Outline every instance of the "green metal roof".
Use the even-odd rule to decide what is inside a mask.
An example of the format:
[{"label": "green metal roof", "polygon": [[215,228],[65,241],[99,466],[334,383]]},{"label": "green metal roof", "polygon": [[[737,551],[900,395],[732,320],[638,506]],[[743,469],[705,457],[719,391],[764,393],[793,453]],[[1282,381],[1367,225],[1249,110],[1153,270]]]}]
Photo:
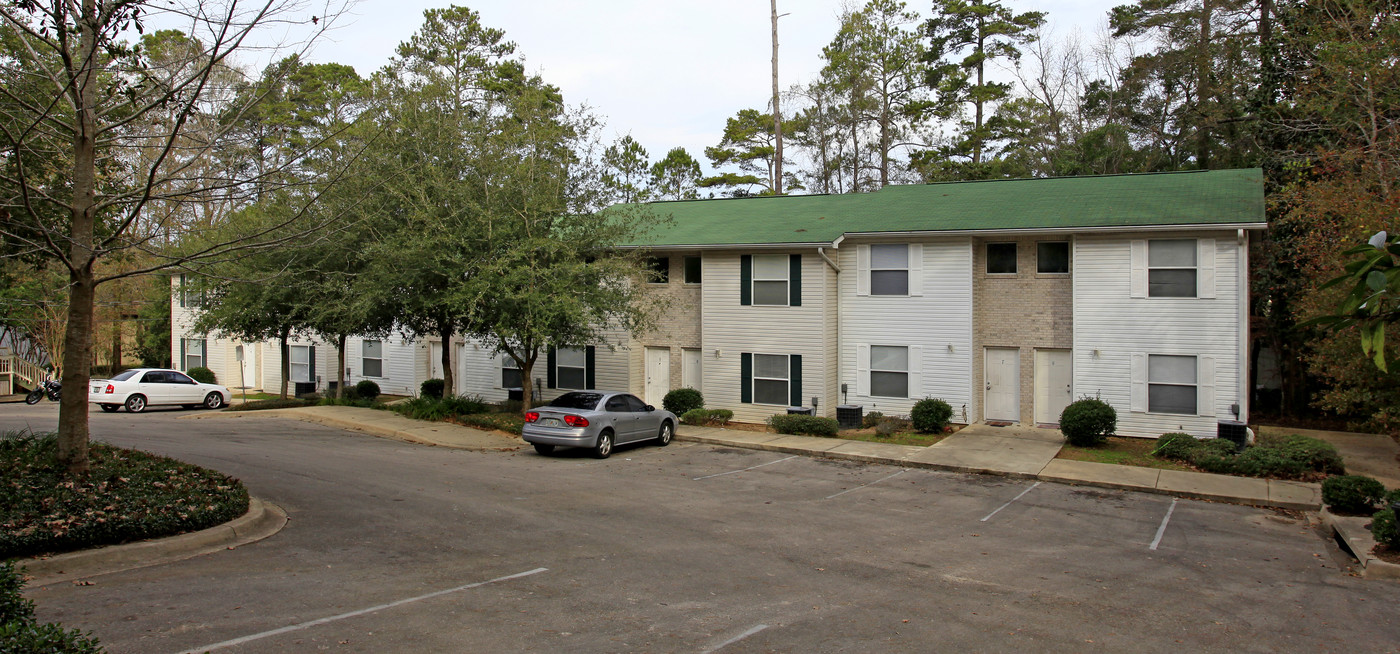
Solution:
[{"label": "green metal roof", "polygon": [[1265,216],[1262,170],[1242,169],[1075,177],[955,182],[887,187],[872,193],[701,200],[653,203],[648,206],[660,216],[674,219],[628,246],[715,246],[748,244],[831,243],[843,235],[857,233],[1076,228],[1151,227],[1182,225],[1264,224]]}]

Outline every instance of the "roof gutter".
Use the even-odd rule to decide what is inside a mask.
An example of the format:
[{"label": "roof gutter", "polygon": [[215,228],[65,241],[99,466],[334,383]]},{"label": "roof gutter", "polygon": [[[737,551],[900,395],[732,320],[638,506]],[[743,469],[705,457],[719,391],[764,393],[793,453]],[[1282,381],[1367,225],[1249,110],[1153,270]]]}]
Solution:
[{"label": "roof gutter", "polygon": [[1189,224],[1092,227],[1021,228],[1007,229],[920,230],[865,232],[847,232],[844,237],[922,237],[980,235],[1054,234],[1077,233],[1167,232],[1239,230],[1263,230],[1267,228],[1267,222],[1247,223]]},{"label": "roof gutter", "polygon": [[615,246],[619,249],[631,250],[636,249],[644,249],[674,251],[694,251],[743,249],[748,250],[790,250],[820,248],[837,248],[840,240],[832,242],[755,243],[701,244],[672,244],[628,245]]}]

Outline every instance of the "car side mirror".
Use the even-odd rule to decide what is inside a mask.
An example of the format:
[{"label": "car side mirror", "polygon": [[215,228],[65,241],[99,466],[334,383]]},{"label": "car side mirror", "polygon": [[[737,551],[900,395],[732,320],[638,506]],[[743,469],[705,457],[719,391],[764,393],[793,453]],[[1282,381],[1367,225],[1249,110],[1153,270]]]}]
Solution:
[{"label": "car side mirror", "polygon": [[655,411],[655,407],[652,405],[646,405],[645,407],[645,411],[650,412],[651,412]]}]

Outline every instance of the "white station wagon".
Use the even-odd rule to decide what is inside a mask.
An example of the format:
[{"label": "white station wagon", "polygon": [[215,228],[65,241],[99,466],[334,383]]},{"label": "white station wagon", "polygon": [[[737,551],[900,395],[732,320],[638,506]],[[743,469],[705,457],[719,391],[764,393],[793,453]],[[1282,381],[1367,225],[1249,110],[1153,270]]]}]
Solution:
[{"label": "white station wagon", "polygon": [[181,371],[162,369],[132,369],[120,373],[109,379],[95,379],[90,382],[89,402],[97,404],[106,412],[115,412],[124,406],[131,413],[141,412],[148,406],[177,405],[189,408],[200,406],[211,409],[221,408],[231,400],[231,394],[225,386],[199,383]]}]

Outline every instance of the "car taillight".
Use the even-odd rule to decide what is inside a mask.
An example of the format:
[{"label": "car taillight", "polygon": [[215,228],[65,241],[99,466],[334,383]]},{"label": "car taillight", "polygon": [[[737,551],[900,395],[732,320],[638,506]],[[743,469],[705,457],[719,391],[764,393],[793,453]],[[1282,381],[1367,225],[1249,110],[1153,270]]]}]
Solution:
[{"label": "car taillight", "polygon": [[534,411],[530,411],[525,414],[525,423],[533,423],[539,420],[540,414]]},{"label": "car taillight", "polygon": [[105,392],[106,394],[110,394],[114,393],[114,387],[111,383],[106,386]]},{"label": "car taillight", "polygon": [[563,419],[566,424],[571,427],[585,427],[589,426],[589,422],[587,419],[580,416],[570,415],[565,415]]}]

